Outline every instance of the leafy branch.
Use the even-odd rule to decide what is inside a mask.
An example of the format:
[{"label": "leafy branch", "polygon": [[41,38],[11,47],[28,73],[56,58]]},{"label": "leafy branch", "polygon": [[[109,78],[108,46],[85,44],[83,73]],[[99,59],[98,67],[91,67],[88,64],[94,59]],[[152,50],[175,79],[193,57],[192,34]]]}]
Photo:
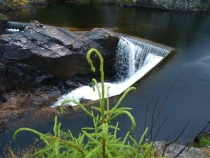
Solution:
[{"label": "leafy branch", "polygon": [[[35,157],[57,157],[62,158],[66,157],[83,158],[81,157],[90,158],[110,158],[114,157],[123,158],[128,158],[132,157],[145,158],[153,156],[155,152],[152,148],[153,142],[147,143],[149,142],[143,143],[143,141],[148,130],[147,127],[138,142],[131,136],[131,132],[135,130],[136,124],[135,119],[129,111],[133,109],[129,107],[119,107],[125,96],[131,91],[136,89],[133,87],[128,88],[122,95],[116,104],[110,110],[108,94],[109,87],[105,87],[104,80],[103,59],[100,53],[97,49],[91,48],[87,53],[87,60],[90,65],[93,72],[96,70],[92,62],[91,58],[91,54],[94,53],[99,57],[100,63],[100,67],[99,67],[101,78],[100,77],[101,83],[99,83],[94,79],[92,79],[92,87],[95,92],[96,88],[98,93],[100,103],[99,107],[94,106],[90,107],[94,110],[100,111],[98,115],[94,115],[93,111],[89,111],[84,105],[74,100],[68,99],[63,101],[60,108],[62,113],[64,112],[64,106],[66,102],[72,102],[76,104],[89,116],[93,119],[93,127],[86,127],[82,128],[81,132],[78,137],[79,138],[74,137],[71,131],[65,132],[61,131],[61,123],[58,123],[57,116],[55,116],[55,120],[53,129],[54,135],[48,134],[44,134],[32,129],[28,128],[21,128],[16,131],[13,136],[14,140],[15,140],[19,132],[26,131],[31,132],[39,136],[39,139],[45,143],[45,147],[32,155]],[[131,129],[127,133],[123,139],[117,137],[117,132],[121,129],[118,127],[119,123],[118,122],[115,126],[111,125],[111,121],[115,119],[119,116],[124,114],[128,116],[131,122]],[[105,98],[105,88],[108,91]],[[130,139],[131,145],[129,142]]]}]

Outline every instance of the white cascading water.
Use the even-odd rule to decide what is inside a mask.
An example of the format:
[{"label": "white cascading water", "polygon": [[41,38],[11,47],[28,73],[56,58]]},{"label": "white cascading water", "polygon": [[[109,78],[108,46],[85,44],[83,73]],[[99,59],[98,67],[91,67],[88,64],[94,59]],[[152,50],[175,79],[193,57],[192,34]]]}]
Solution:
[{"label": "white cascading water", "polygon": [[126,78],[130,78],[131,76],[135,74],[136,71],[140,69],[143,63],[145,54],[142,49],[142,48],[132,43],[124,37],[121,37],[121,38],[118,44],[116,58],[116,63],[115,67],[116,67],[118,71],[117,70],[116,79],[117,77],[118,81],[122,81],[126,79]]},{"label": "white cascading water", "polygon": [[[121,37],[119,42],[118,45],[116,57],[117,59],[116,65],[115,65],[118,71],[116,75],[117,79],[118,77],[118,82],[112,83],[105,83],[105,87],[109,87],[108,93],[108,97],[109,97],[122,94],[125,90],[131,86],[141,78],[160,62],[160,61],[170,53],[168,50],[149,44],[136,40],[126,37]],[[76,89],[62,96],[57,102],[52,105],[52,107],[59,106],[60,106],[62,101],[66,99],[70,99],[74,100],[79,101],[82,99],[93,100],[97,100],[99,99],[97,91],[93,91],[92,87],[88,86],[83,86],[81,87]],[[68,104],[74,106],[73,102]],[[107,94],[106,91],[105,94]]]},{"label": "white cascading water", "polygon": [[21,30],[17,29],[7,29],[7,30],[13,32],[17,32]]}]

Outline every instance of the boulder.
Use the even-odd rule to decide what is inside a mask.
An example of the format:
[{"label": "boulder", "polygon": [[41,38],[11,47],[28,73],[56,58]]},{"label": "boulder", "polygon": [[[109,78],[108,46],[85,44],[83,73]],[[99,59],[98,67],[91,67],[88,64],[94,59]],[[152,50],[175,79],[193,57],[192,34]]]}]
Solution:
[{"label": "boulder", "polygon": [[52,105],[61,95],[72,89],[74,89],[82,85],[91,83],[91,79],[94,77],[99,77],[99,60],[96,54],[90,55],[96,68],[96,73],[92,72],[86,58],[87,51],[91,48],[96,48],[101,52],[104,59],[104,67],[106,78],[110,79],[115,72],[114,63],[115,63],[116,49],[119,39],[117,34],[108,30],[96,28],[87,32],[72,32],[65,29],[51,26],[46,26],[36,21],[32,21],[24,30],[22,27],[24,23],[13,22],[9,22],[11,29],[14,25],[15,28],[21,27],[22,31],[14,32],[2,31],[0,38],[0,118],[0,133],[7,130],[7,122],[13,120],[20,118],[28,114],[30,111]]},{"label": "boulder", "polygon": [[165,156],[171,158],[177,157],[178,158],[208,158],[208,157],[201,149],[192,147],[188,148],[185,148],[185,146],[178,144],[173,143],[167,146],[167,143],[163,141],[158,141],[154,143],[153,146],[156,150],[159,156],[160,155]]},{"label": "boulder", "polygon": [[95,74],[92,72],[86,58],[87,51],[91,48],[96,48],[101,52],[104,59],[104,68],[106,77],[110,79],[115,72],[114,66],[116,53],[115,52],[119,38],[117,34],[108,30],[101,28],[96,28],[88,32],[84,32],[77,34],[68,30],[51,26],[45,26],[36,21],[32,21],[23,31],[20,31],[9,34],[4,34],[0,36],[0,82],[2,91],[10,89],[37,87],[41,84],[48,83],[49,80],[53,82],[56,80],[56,83],[64,83],[78,75],[90,75],[93,77],[99,76],[99,61],[96,55],[92,55],[91,58],[97,70]]}]

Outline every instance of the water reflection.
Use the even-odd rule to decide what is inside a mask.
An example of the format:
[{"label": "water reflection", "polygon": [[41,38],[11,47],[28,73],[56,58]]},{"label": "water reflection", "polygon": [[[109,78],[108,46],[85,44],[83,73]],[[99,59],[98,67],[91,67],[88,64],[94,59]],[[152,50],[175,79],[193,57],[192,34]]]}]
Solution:
[{"label": "water reflection", "polygon": [[57,6],[51,5],[44,8],[37,8],[27,9],[22,11],[9,13],[9,16],[14,20],[28,22],[33,19],[35,19],[43,23],[53,25],[60,27],[71,27],[79,29],[90,29],[95,27],[99,27],[118,28],[118,32],[125,33],[132,35],[136,35],[162,43],[162,42],[172,46],[176,46],[181,41],[187,41],[189,42],[194,39],[198,32],[205,35],[208,31],[209,27],[209,23],[210,15],[203,13],[184,13],[155,10],[148,10],[141,8],[123,8],[111,6]]}]

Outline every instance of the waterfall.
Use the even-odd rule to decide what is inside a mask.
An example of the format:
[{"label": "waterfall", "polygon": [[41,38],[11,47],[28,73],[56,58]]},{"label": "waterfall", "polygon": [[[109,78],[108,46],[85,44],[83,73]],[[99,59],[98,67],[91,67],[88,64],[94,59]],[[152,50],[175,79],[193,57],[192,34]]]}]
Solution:
[{"label": "waterfall", "polygon": [[117,48],[116,61],[116,62],[115,66],[117,70],[116,77],[118,81],[121,81],[125,79],[126,78],[130,77],[140,68],[143,63],[145,54],[142,50],[142,48],[134,44],[125,38],[123,37],[120,38]]},{"label": "waterfall", "polygon": [[140,47],[145,54],[151,53],[156,55],[159,56],[165,57],[169,54],[171,50],[170,51],[169,47],[159,44],[146,40],[135,39],[133,38],[127,37],[124,35],[121,36],[125,36],[127,40],[134,44],[136,47]]},{"label": "waterfall", "polygon": [[25,27],[29,25],[29,23],[24,23],[11,21],[7,21],[7,29],[12,29],[19,30],[23,30]]},{"label": "waterfall", "polygon": [[[146,74],[170,53],[173,49],[169,48],[169,47],[154,43],[153,42],[140,39],[133,38],[120,34],[120,39],[118,43],[116,54],[116,62],[115,66],[117,71],[115,78],[116,78],[116,83],[105,83],[105,87],[109,87],[108,96],[109,97],[122,94],[127,88],[131,86]],[[82,99],[94,100],[98,100],[98,93],[93,91],[91,87],[87,86],[83,86],[76,89],[62,96],[52,107],[59,106],[64,99],[72,99],[78,101]],[[70,102],[69,104],[73,106]]]},{"label": "waterfall", "polygon": [[147,64],[145,59],[149,53],[153,54],[157,56],[165,57],[169,54],[169,50],[164,48],[164,46],[158,46],[153,43],[150,42],[145,40],[145,41],[136,40],[132,38],[126,37],[125,35],[121,35],[121,37],[117,47],[116,62],[115,66],[117,70],[116,77],[118,81],[122,81],[132,76],[133,75],[145,65]]}]

